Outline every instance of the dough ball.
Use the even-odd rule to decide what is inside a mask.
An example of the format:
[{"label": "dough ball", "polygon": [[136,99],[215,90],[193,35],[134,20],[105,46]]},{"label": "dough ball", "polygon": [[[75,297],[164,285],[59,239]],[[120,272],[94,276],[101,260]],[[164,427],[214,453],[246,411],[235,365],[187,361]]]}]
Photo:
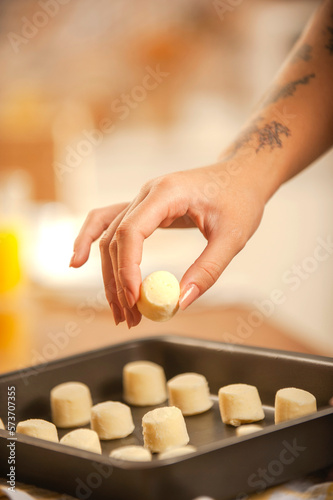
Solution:
[{"label": "dough ball", "polygon": [[258,425],[254,425],[248,424],[250,425],[242,425],[236,428],[236,432],[237,436],[243,436],[257,431],[262,430],[262,427]]},{"label": "dough ball", "polygon": [[196,451],[195,447],[191,445],[187,445],[182,447],[172,448],[167,450],[159,454],[158,457],[160,459],[164,459],[176,457],[181,456],[192,453]]},{"label": "dough ball", "polygon": [[94,430],[88,429],[77,429],[70,432],[65,435],[60,439],[60,443],[69,446],[93,452],[100,454],[102,453],[101,447],[98,435]]},{"label": "dough ball", "polygon": [[188,444],[189,438],[184,418],[179,408],[173,406],[154,409],[145,414],[142,420],[143,429],[144,445],[147,448],[152,452],[162,452],[170,448],[182,446]]},{"label": "dough ball", "polygon": [[134,446],[126,446],[120,447],[114,450],[110,453],[110,457],[120,460],[135,461],[152,461],[152,456],[150,451],[142,446],[138,446],[132,445]]},{"label": "dough ball", "polygon": [[133,431],[135,426],[134,425],[130,407],[120,402],[110,401],[97,404],[91,410],[91,428],[96,431],[101,440],[108,440],[122,438],[130,435]]},{"label": "dough ball", "polygon": [[193,415],[205,412],[212,407],[213,403],[211,399],[207,380],[203,375],[195,373],[185,373],[176,376],[169,380],[167,384],[169,396],[169,404],[179,408],[185,416]]},{"label": "dough ball", "polygon": [[316,398],[309,392],[301,389],[293,388],[284,388],[277,391],[275,399],[275,424],[303,416],[316,412],[317,410]]},{"label": "dough ball", "polygon": [[177,278],[167,271],[156,271],[147,276],[142,282],[140,290],[140,297],[137,303],[137,306],[142,315],[154,321],[158,321],[160,322],[169,320],[177,312],[179,305],[180,287]]},{"label": "dough ball", "polygon": [[79,382],[68,382],[56,386],[51,391],[51,403],[52,419],[55,425],[60,428],[80,427],[86,425],[90,422],[90,415],[92,404],[92,399],[88,386]]},{"label": "dough ball", "polygon": [[29,420],[22,421],[18,423],[16,428],[16,432],[41,439],[54,442],[58,442],[58,436],[56,427],[53,423],[40,419],[27,419]]},{"label": "dough ball", "polygon": [[163,368],[158,364],[148,361],[135,361],[126,364],[123,369],[123,379],[124,397],[125,401],[132,405],[141,406],[157,405],[167,400],[166,380]]},{"label": "dough ball", "polygon": [[219,389],[219,404],[221,416],[223,423],[235,426],[238,426],[245,423],[249,423],[259,421],[265,417],[258,391],[255,386],[244,384],[232,384]]},{"label": "dough ball", "polygon": [[1,418],[0,419],[0,429],[5,430],[5,427]]}]

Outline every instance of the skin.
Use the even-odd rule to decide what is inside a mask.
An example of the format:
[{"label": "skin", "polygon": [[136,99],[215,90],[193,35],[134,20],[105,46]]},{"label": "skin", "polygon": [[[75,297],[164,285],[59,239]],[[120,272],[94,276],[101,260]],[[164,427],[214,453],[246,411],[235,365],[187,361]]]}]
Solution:
[{"label": "skin", "polygon": [[207,240],[207,247],[185,273],[181,281],[180,309],[184,309],[213,285],[233,258],[245,245],[260,223],[266,203],[282,184],[307,167],[333,144],[333,50],[332,46],[333,20],[333,0],[326,0],[320,5],[267,92],[248,121],[230,146],[224,150],[215,164],[191,170],[177,172],[154,179],[143,185],[136,198],[129,203],[119,204],[93,210],[88,215],[74,244],[74,252],[70,265],[77,268],[83,265],[88,259],[91,244],[101,236],[100,246],[103,276],[106,296],[112,310],[116,325],[126,319],[129,328],[138,324],[142,318],[136,306],[142,281],[140,269],[144,241],[159,227],[198,228]]}]

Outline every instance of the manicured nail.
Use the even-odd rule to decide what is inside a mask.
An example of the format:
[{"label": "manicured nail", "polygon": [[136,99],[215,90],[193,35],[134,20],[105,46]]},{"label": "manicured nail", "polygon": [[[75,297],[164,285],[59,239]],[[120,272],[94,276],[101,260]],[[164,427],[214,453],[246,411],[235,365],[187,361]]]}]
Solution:
[{"label": "manicured nail", "polygon": [[134,296],[131,291],[127,288],[125,286],[124,291],[124,292],[129,308],[135,307],[134,306],[136,302]]},{"label": "manicured nail", "polygon": [[181,310],[185,310],[193,301],[199,297],[200,293],[198,286],[195,284],[190,284],[186,286],[184,290],[181,294],[181,296],[179,300],[179,306]]},{"label": "manicured nail", "polygon": [[122,315],[119,307],[114,303],[110,303],[110,305],[113,315],[116,326],[117,325],[119,324],[122,318]]},{"label": "manicured nail", "polygon": [[76,255],[74,251],[73,254],[70,260],[69,267],[73,267],[75,262],[75,259]]},{"label": "manicured nail", "polygon": [[129,329],[133,326],[133,318],[131,313],[126,307],[124,310],[124,313],[127,325]]}]

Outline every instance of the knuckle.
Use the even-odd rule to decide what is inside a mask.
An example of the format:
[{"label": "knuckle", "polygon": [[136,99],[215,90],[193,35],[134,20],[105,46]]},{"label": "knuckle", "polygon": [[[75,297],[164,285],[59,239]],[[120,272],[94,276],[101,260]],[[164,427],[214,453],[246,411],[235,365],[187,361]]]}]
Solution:
[{"label": "knuckle", "polygon": [[205,262],[205,268],[206,274],[210,281],[213,281],[214,284],[216,280],[217,281],[221,274],[221,266],[217,262],[211,261],[207,261],[209,262]]},{"label": "knuckle", "polygon": [[88,212],[87,219],[88,221],[92,221],[98,218],[99,218],[100,212],[100,210],[98,209],[93,209]]},{"label": "knuckle", "polygon": [[209,285],[215,283],[220,276],[221,274],[221,267],[217,262],[213,261],[203,261],[199,266],[205,278],[205,281],[209,283]]},{"label": "knuckle", "polygon": [[159,177],[156,181],[156,186],[160,188],[165,190],[169,190],[173,188],[175,184],[174,177],[171,175],[164,175],[166,176]]},{"label": "knuckle", "polygon": [[103,235],[100,239],[99,243],[99,247],[100,251],[105,251],[108,247],[108,243],[109,245],[108,239],[106,235]]},{"label": "knuckle", "polygon": [[131,229],[131,225],[129,221],[123,221],[118,227],[115,232],[115,237],[114,235],[115,240],[121,240],[125,239]]},{"label": "knuckle", "polygon": [[110,241],[108,246],[109,250],[110,253],[113,254],[117,253],[117,240],[114,238],[113,237],[111,241]]},{"label": "knuckle", "polygon": [[108,300],[109,304],[113,299],[116,294],[117,296],[117,288],[114,281],[110,281],[104,285],[106,296]]},{"label": "knuckle", "polygon": [[241,228],[235,228],[230,231],[229,236],[233,246],[234,246],[237,251],[239,251],[244,248],[245,244],[246,244],[247,240],[245,233]]}]

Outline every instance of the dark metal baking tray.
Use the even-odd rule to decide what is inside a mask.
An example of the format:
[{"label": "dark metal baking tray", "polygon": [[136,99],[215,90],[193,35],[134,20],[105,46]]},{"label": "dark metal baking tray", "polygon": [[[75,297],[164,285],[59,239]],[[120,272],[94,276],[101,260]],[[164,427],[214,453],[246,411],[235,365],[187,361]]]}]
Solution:
[{"label": "dark metal baking tray", "polygon": [[[50,420],[49,394],[51,387],[63,382],[73,380],[84,382],[91,388],[94,403],[106,400],[122,400],[122,368],[126,362],[141,359],[150,360],[163,365],[168,379],[182,372],[192,371],[204,374],[209,382],[215,405],[211,410],[201,415],[185,417],[191,442],[198,449],[194,454],[161,461],[156,459],[150,463],[116,462],[107,457],[112,448],[127,444],[142,444],[141,418],[150,408],[132,408],[136,431],[127,438],[103,443],[103,456],[17,434],[15,443],[16,461],[16,479],[72,495],[80,499],[103,500],[189,500],[201,495],[208,495],[217,500],[242,499],[248,494],[333,464],[333,408],[327,403],[333,394],[333,359],[173,336],[164,336],[137,340],[67,358],[28,370],[6,374],[0,377],[0,416],[6,421],[8,387],[15,386],[16,398],[16,422],[29,418],[42,418]],[[258,387],[265,411],[264,430],[242,437],[237,437],[233,428],[223,424],[220,417],[216,395],[220,386],[240,382],[252,384]],[[277,425],[273,423],[274,396],[278,389],[292,386],[308,390],[317,397],[318,413]],[[0,431],[0,475],[5,478],[8,473],[8,431]],[[68,430],[59,432],[61,437]]]}]

